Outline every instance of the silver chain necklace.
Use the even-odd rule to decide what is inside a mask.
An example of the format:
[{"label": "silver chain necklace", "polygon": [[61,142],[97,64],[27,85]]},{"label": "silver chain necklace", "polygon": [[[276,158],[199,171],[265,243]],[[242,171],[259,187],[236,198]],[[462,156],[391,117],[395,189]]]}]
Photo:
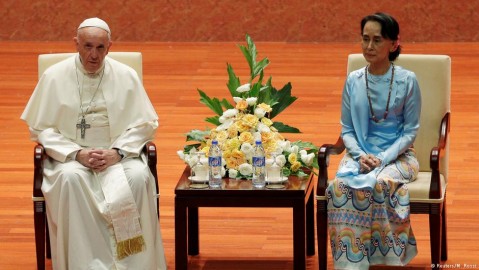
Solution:
[{"label": "silver chain necklace", "polygon": [[91,125],[90,124],[86,124],[85,116],[88,111],[89,110],[94,99],[99,89],[99,87],[102,81],[104,73],[104,68],[103,68],[99,83],[98,84],[96,89],[85,111],[83,110],[83,106],[82,95],[83,83],[82,85],[82,89],[80,89],[80,86],[78,74],[78,68],[75,62],[75,70],[77,85],[80,101],[80,107],[82,118],[80,123],[75,125],[77,126],[75,127],[80,128],[81,134],[81,138],[84,139],[85,137],[85,133],[86,129],[91,127]]}]

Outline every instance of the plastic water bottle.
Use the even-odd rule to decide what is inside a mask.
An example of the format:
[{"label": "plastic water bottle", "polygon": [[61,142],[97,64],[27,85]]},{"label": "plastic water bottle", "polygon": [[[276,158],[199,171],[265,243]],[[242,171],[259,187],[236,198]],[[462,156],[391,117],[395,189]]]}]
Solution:
[{"label": "plastic water bottle", "polygon": [[264,149],[260,140],[257,140],[256,143],[254,150],[252,159],[253,171],[252,181],[253,187],[258,188],[264,188],[265,186],[265,153]]},{"label": "plastic water bottle", "polygon": [[209,152],[208,162],[209,168],[209,187],[212,188],[219,188],[221,187],[222,179],[221,173],[222,161],[222,155],[221,150],[218,144],[217,140],[213,140]]}]

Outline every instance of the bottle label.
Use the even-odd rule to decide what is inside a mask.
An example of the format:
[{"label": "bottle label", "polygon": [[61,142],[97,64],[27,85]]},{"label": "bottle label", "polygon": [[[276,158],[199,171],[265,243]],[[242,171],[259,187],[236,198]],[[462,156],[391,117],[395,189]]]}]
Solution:
[{"label": "bottle label", "polygon": [[265,166],[265,157],[253,157],[253,164],[251,164],[255,167],[261,167]]},{"label": "bottle label", "polygon": [[209,157],[208,160],[209,166],[212,167],[220,167],[221,165],[221,161],[222,161],[221,157]]}]

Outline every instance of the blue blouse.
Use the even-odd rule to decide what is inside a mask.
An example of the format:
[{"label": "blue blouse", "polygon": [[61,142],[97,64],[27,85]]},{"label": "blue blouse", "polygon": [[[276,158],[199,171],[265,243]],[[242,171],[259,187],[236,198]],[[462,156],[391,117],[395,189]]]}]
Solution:
[{"label": "blue blouse", "polygon": [[[419,126],[421,107],[421,98],[419,86],[415,74],[411,71],[395,65],[394,76],[388,114],[386,119],[377,123],[372,119],[369,106],[365,80],[365,67],[350,73],[345,83],[342,96],[341,124],[342,128],[341,134],[347,150],[356,161],[363,154],[372,154],[382,160],[382,166],[389,164],[413,145]],[[377,76],[368,73],[368,82],[373,111],[377,119],[382,119],[386,108],[392,70],[392,64],[386,74]]]}]

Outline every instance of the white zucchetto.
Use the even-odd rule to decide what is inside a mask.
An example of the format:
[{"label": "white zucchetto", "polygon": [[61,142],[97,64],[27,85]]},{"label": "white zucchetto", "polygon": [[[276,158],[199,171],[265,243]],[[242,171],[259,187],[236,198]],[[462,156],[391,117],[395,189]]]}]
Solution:
[{"label": "white zucchetto", "polygon": [[87,27],[95,27],[100,28],[106,31],[110,34],[111,34],[110,28],[109,27],[107,23],[101,19],[94,17],[96,18],[92,18],[86,19],[79,25],[78,29],[84,28]]}]

